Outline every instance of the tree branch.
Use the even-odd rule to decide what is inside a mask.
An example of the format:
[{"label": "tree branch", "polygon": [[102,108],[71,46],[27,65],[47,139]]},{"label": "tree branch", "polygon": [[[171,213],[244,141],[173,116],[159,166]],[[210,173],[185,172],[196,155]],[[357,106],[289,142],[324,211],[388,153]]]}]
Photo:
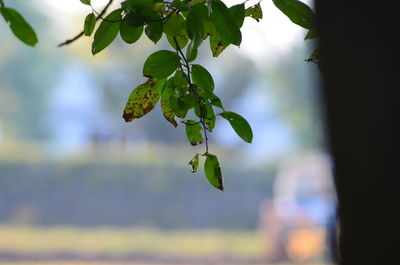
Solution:
[{"label": "tree branch", "polygon": [[[58,47],[62,47],[63,46],[68,45],[77,40],[84,35],[84,31],[83,31],[79,33],[79,34],[72,38],[67,40],[64,42],[59,44]],[[97,21],[102,18],[102,17],[106,12],[108,8],[109,8],[113,1],[114,0],[109,0],[109,1],[105,7],[103,9],[98,15],[96,18],[96,22]]]}]

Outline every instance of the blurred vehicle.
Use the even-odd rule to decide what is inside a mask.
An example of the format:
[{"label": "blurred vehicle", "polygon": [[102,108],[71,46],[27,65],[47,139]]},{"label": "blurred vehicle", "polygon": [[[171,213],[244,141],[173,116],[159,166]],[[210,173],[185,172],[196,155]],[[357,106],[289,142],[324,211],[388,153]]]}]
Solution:
[{"label": "blurred vehicle", "polygon": [[297,262],[314,261],[324,259],[329,250],[327,229],[334,214],[335,208],[333,187],[330,160],[328,156],[324,154],[310,153],[283,162],[279,167],[273,188],[272,197],[263,203],[260,210],[260,228],[266,240],[268,249],[268,257],[271,262],[282,262],[286,261]]}]

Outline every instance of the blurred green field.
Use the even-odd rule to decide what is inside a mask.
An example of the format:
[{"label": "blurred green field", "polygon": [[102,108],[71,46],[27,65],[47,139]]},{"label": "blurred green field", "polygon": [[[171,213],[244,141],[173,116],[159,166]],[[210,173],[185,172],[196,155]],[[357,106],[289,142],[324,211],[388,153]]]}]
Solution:
[{"label": "blurred green field", "polygon": [[[69,265],[158,265],[168,264],[173,265],[175,260],[177,265],[203,265],[207,264],[220,265],[259,265],[266,264],[264,259],[268,243],[255,231],[191,230],[181,230],[169,231],[146,228],[123,228],[107,227],[95,228],[49,227],[8,226],[2,225],[0,229],[0,265],[54,265],[58,264]],[[9,259],[2,259],[2,255],[12,252],[13,258]],[[67,254],[68,259],[57,259],[60,253]],[[325,265],[321,263],[301,263],[305,265]],[[130,258],[136,254],[141,254],[138,260]],[[31,260],[36,262],[26,262]]]}]

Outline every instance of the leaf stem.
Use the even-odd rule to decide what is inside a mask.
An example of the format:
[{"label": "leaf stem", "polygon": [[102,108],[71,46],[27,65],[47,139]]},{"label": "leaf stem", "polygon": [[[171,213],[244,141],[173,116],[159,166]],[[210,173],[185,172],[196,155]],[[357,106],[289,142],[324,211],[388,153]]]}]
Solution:
[{"label": "leaf stem", "polygon": [[[77,40],[84,35],[84,31],[82,31],[74,37],[63,42],[58,45],[58,47],[62,47],[63,46],[68,45]],[[114,0],[109,0],[109,1],[105,7],[103,9],[98,15],[96,18],[96,22],[97,21],[102,18],[102,17],[106,12],[107,10],[111,5],[113,1]]]},{"label": "leaf stem", "polygon": [[[187,75],[185,75],[185,79],[186,78],[189,85],[189,89],[192,90],[196,97],[197,102],[201,107],[201,97],[198,93],[191,81],[190,74],[191,74],[190,65],[182,51],[177,40],[175,36],[173,36],[173,37],[175,44],[177,53],[182,59],[184,63],[184,65],[187,70]],[[204,154],[202,155],[204,156],[208,154],[208,140],[207,129],[205,119],[203,116],[202,109],[200,106],[200,119],[199,123],[201,123],[203,130],[205,141],[206,150]],[[181,70],[183,71],[182,67],[182,63],[181,66]]]}]

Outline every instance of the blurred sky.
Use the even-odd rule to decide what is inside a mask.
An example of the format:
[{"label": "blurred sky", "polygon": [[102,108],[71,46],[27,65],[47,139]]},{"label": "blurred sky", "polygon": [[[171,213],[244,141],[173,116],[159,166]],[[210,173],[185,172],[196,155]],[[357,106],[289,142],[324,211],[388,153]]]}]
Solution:
[{"label": "blurred sky", "polygon": [[[63,53],[56,64],[61,68],[53,73],[54,84],[48,83],[48,87],[44,88],[46,96],[46,115],[40,122],[52,128],[51,140],[48,146],[58,154],[80,152],[88,140],[88,130],[101,131],[105,135],[114,135],[117,127],[140,127],[145,122],[139,121],[128,125],[124,125],[119,113],[105,111],[106,104],[115,104],[119,110],[123,107],[131,89],[144,81],[140,76],[141,66],[146,57],[163,44],[156,45],[144,40],[137,44],[142,46],[139,52],[125,57],[122,52],[117,52],[117,45],[93,57],[90,53],[90,40],[79,40],[70,46],[62,48],[55,48],[58,43],[73,36],[81,30],[84,16],[91,11],[89,7],[84,5],[78,0],[58,1],[49,0],[31,1],[26,5],[47,18],[44,26],[37,28],[40,23],[32,23],[39,33],[40,42],[36,48],[23,47],[9,32],[2,32],[2,47],[15,46],[33,53],[43,50],[58,56]],[[211,136],[219,144],[228,148],[243,147],[246,160],[251,164],[262,163],[266,160],[272,160],[294,150],[301,145],[295,131],[279,110],[284,104],[273,89],[275,81],[271,80],[276,64],[285,64],[284,60],[295,62],[303,68],[299,71],[306,79],[316,73],[314,66],[303,62],[310,50],[309,43],[302,41],[306,31],[295,25],[276,8],[271,1],[261,1],[264,17],[259,23],[247,17],[242,30],[243,40],[240,48],[231,46],[217,59],[212,58],[205,47],[198,62],[205,64],[213,75],[217,85],[216,92],[222,93],[221,98],[229,98],[229,81],[234,73],[232,64],[239,65],[245,63],[249,66],[245,70],[248,80],[242,92],[234,92],[240,96],[229,100],[233,101],[231,110],[239,113],[248,119],[254,129],[254,140],[252,145],[244,145],[227,123],[221,120]],[[133,128],[131,136],[136,141],[153,141],[152,136],[144,129]],[[125,87],[116,93],[120,96],[115,102],[107,98],[107,91],[103,87],[108,85],[121,84]],[[92,4],[98,12],[109,1],[105,0],[93,0]],[[243,1],[224,1],[230,6]],[[247,1],[246,6],[253,5],[259,1]],[[316,106],[311,95],[309,105]],[[154,113],[142,119],[153,119]],[[2,134],[0,118],[0,138]],[[114,6],[118,5],[120,1],[115,1]],[[8,31],[3,25],[2,31]],[[27,13],[28,20],[32,14]],[[299,55],[293,58],[291,54]],[[36,79],[41,77],[36,73]],[[128,78],[126,73],[132,73]],[[321,127],[315,127],[317,132]],[[8,65],[1,65],[2,69]]]}]

